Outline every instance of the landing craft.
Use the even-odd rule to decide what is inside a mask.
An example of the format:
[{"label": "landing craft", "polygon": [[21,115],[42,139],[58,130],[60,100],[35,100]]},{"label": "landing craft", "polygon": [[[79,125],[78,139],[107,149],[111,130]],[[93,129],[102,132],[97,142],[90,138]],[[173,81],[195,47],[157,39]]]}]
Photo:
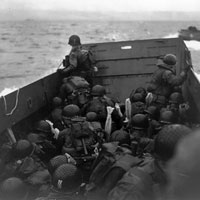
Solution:
[{"label": "landing craft", "polygon": [[[106,89],[108,95],[116,97],[123,103],[129,95],[131,90],[135,89],[138,87],[145,87],[150,79],[152,74],[156,69],[157,58],[166,54],[171,53],[176,54],[178,61],[176,68],[176,73],[179,74],[184,66],[192,64],[190,53],[182,39],[178,38],[168,38],[166,39],[158,39],[142,40],[87,44],[84,44],[83,47],[92,51],[96,57],[98,72],[94,79],[94,83],[103,85]],[[61,79],[59,74],[55,72],[35,82],[17,90],[5,96],[0,98],[0,129],[1,137],[4,137],[8,133],[13,137],[20,138],[30,131],[34,121],[36,120],[43,119],[47,116],[50,110],[50,103],[53,97],[58,93],[58,89],[61,83]],[[187,81],[183,84],[183,93],[185,100],[189,102],[191,107],[190,118],[193,122],[200,122],[200,103],[199,99],[200,89],[200,83],[192,68],[191,68],[188,73]]]},{"label": "landing craft", "polygon": [[184,40],[195,40],[200,41],[200,30],[199,30],[194,26],[189,26],[188,29],[181,29],[179,32],[179,37],[183,39]]}]

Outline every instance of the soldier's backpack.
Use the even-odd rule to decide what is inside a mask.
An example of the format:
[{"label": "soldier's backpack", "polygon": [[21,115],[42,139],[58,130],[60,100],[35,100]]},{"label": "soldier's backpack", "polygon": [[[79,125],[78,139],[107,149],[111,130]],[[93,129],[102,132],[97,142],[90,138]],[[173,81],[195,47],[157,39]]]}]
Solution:
[{"label": "soldier's backpack", "polygon": [[71,138],[73,146],[77,152],[78,152],[81,154],[86,155],[90,153],[93,149],[92,145],[96,144],[96,140],[95,135],[92,129],[90,128],[89,123],[82,118],[75,118],[70,121],[72,122],[70,126]]},{"label": "soldier's backpack", "polygon": [[111,191],[109,192],[108,197],[109,200],[129,200],[136,199],[147,200],[151,200],[155,199],[154,193],[152,185],[153,185],[153,181],[151,176],[147,173],[141,170],[137,169],[137,167],[133,167],[135,168],[132,168],[126,173],[124,175],[121,179]]},{"label": "soldier's backpack", "polygon": [[105,199],[108,193],[115,185],[120,179],[126,171],[127,171],[132,167],[138,165],[141,161],[140,159],[135,157],[130,154],[132,152],[128,149],[123,147],[119,147],[117,143],[105,143],[102,145],[102,149],[98,157],[93,166],[93,170],[89,180],[89,183],[86,188],[87,194],[88,199],[96,199],[100,195],[100,199]]},{"label": "soldier's backpack", "polygon": [[[66,97],[71,96],[75,97],[79,95],[80,93],[84,93],[89,94],[89,84],[84,78],[77,76],[71,76],[63,79],[63,83],[60,89],[60,94],[61,98],[68,98]],[[74,102],[69,102],[72,103]]]},{"label": "soldier's backpack", "polygon": [[107,116],[107,112],[106,107],[107,107],[107,103],[103,98],[99,97],[95,98],[94,98],[86,105],[85,112],[86,113],[91,112],[95,112],[97,115],[98,120],[101,121],[105,121]]}]

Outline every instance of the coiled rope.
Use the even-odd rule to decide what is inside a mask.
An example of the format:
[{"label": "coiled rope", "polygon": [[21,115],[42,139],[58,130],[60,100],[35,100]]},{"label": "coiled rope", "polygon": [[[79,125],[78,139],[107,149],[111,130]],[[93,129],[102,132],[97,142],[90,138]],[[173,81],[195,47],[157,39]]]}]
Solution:
[{"label": "coiled rope", "polygon": [[7,116],[11,116],[13,114],[17,107],[18,106],[19,96],[20,89],[18,89],[17,92],[15,100],[15,104],[11,111],[9,113],[8,110],[6,98],[5,96],[2,96],[3,98],[5,110],[5,115]]}]

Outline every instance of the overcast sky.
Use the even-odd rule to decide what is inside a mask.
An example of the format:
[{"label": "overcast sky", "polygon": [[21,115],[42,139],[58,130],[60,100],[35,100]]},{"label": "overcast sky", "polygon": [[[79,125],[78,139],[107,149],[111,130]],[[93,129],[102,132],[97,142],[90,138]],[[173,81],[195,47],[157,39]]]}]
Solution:
[{"label": "overcast sky", "polygon": [[137,11],[189,11],[200,11],[200,0],[0,0],[0,9],[8,10],[14,10],[18,9],[27,10],[33,9],[46,10],[67,10],[88,11],[120,11],[124,12]]}]

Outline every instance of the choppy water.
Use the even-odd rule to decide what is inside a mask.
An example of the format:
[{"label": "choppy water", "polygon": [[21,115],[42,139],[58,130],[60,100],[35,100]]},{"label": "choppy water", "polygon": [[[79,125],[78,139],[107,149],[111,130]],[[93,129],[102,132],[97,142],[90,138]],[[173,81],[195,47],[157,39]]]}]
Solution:
[{"label": "choppy water", "polygon": [[[79,34],[83,43],[117,41],[127,40],[156,38],[173,37],[178,37],[178,30],[182,28],[186,28],[191,25],[200,28],[200,22],[141,22],[136,21],[130,22],[106,22],[100,21],[96,22],[92,21],[43,21],[25,20],[27,21],[9,22],[0,22],[0,91],[7,92],[15,88],[23,86],[54,71],[55,71],[65,54],[69,53],[69,46],[67,45],[68,37],[72,34]],[[196,71],[200,73],[200,42],[194,41],[187,41],[186,44],[191,51],[194,66]]]}]

